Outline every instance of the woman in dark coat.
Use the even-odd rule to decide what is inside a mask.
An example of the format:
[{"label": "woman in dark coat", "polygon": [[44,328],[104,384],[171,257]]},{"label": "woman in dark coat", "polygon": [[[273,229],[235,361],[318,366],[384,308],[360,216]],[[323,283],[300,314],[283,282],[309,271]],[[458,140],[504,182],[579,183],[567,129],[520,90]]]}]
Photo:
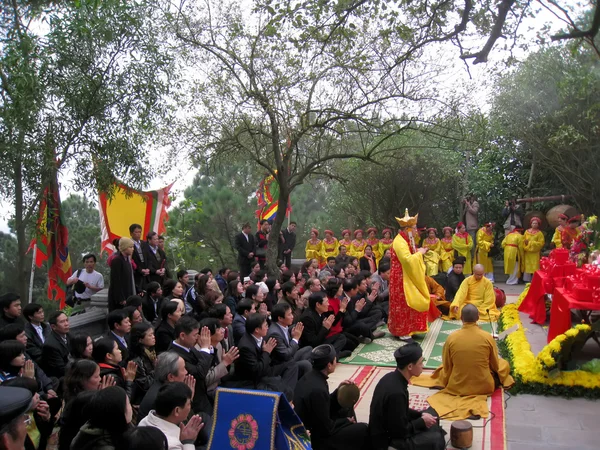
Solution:
[{"label": "woman in dark coat", "polygon": [[154,382],[154,371],[157,358],[155,350],[155,341],[154,330],[149,324],[143,323],[137,323],[132,328],[130,338],[130,353],[132,357],[132,361],[137,364],[137,371],[134,383],[132,397],[132,404],[139,405],[147,391]]},{"label": "woman in dark coat", "polygon": [[113,259],[111,264],[109,292],[108,293],[108,303],[109,311],[125,307],[126,305],[126,299],[136,293],[135,283],[134,279],[131,256],[134,250],[134,243],[130,238],[122,237],[119,242],[119,254]]}]

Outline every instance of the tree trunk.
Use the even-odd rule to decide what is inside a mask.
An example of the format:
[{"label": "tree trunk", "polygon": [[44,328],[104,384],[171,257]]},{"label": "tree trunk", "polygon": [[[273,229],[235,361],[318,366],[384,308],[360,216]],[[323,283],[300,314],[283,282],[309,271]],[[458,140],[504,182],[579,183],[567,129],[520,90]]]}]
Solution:
[{"label": "tree trunk", "polygon": [[277,265],[279,244],[280,240],[280,232],[285,219],[290,191],[287,176],[283,175],[278,181],[279,185],[279,193],[277,214],[271,228],[268,239],[267,250],[266,269],[269,276],[278,276],[279,272],[279,269]]},{"label": "tree trunk", "polygon": [[14,196],[15,218],[15,229],[17,237],[17,265],[16,269],[18,292],[21,297],[21,301],[24,302],[28,299],[26,255],[27,248],[26,237],[26,223],[24,222],[23,199],[23,190],[21,166],[20,161],[15,161],[14,166],[15,198]]}]

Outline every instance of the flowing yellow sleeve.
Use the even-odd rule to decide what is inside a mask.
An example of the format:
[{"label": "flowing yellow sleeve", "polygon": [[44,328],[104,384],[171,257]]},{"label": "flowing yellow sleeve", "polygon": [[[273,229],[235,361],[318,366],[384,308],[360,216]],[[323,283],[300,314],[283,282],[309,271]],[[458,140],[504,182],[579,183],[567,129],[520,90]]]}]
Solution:
[{"label": "flowing yellow sleeve", "polygon": [[452,239],[452,247],[460,253],[466,253],[472,248],[473,244],[473,242],[470,236],[469,235],[468,240],[466,243],[462,237],[457,237],[455,234]]},{"label": "flowing yellow sleeve", "polygon": [[477,243],[477,247],[484,252],[488,253],[490,251],[492,244],[492,242],[487,241],[484,237],[485,232],[481,229],[479,229],[476,236]]},{"label": "flowing yellow sleeve", "polygon": [[[459,318],[460,311],[467,298],[469,287],[469,277],[467,277],[461,284],[452,302],[450,307],[451,313],[450,317]],[[458,315],[452,312],[454,307],[458,307],[459,309]]]},{"label": "flowing yellow sleeve", "polygon": [[528,244],[524,244],[523,249],[524,247],[524,251],[537,253],[543,248],[545,244],[545,240],[543,232],[539,232],[533,235],[527,234],[526,239],[528,240]]},{"label": "flowing yellow sleeve", "polygon": [[425,279],[425,266],[422,254],[418,252],[411,254],[408,245],[402,236],[398,235],[394,240],[392,246],[402,266],[404,292],[408,306],[417,311],[422,312],[428,311],[430,303],[429,293]]},{"label": "flowing yellow sleeve", "polygon": [[561,233],[557,228],[555,231],[551,241],[555,246],[555,248],[562,248],[562,244]]},{"label": "flowing yellow sleeve", "polygon": [[502,248],[506,248],[505,247],[507,243],[507,241],[508,235],[506,235],[503,240],[501,244]]}]

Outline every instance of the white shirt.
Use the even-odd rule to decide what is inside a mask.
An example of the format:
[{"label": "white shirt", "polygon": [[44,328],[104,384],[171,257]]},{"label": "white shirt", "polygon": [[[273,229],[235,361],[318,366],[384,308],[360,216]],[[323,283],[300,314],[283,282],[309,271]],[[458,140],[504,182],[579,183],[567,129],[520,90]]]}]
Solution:
[{"label": "white shirt", "polygon": [[245,237],[247,241],[248,243],[249,241],[249,239],[248,234],[247,234],[244,232],[241,233],[245,236]]},{"label": "white shirt", "polygon": [[253,335],[251,335],[254,339],[255,340],[257,345],[260,350],[262,347],[263,338],[261,337],[260,339],[256,337]]},{"label": "white shirt", "polygon": [[154,427],[163,432],[167,439],[168,443],[168,450],[195,450],[195,445],[191,443],[182,444],[180,440],[180,427],[157,416],[156,415],[154,410],[151,410],[147,416],[139,422],[138,426],[149,426]]},{"label": "white shirt", "polygon": [[40,338],[40,340],[43,342],[41,343],[45,343],[45,338],[42,326],[40,325],[36,325],[32,323],[31,324],[32,326],[37,333]]},{"label": "white shirt", "polygon": [[[68,279],[68,282],[76,278],[84,283],[88,283],[93,286],[99,289],[104,289],[104,280],[102,274],[94,270],[89,274],[84,268],[80,274],[77,278],[77,271]],[[80,299],[90,299],[96,292],[86,287],[85,291],[81,294],[75,293],[75,296]]]},{"label": "white shirt", "polygon": [[[289,327],[285,327],[277,323],[277,324],[281,329],[286,337],[287,342],[289,345],[290,340]],[[290,339],[298,344],[299,344],[298,340],[294,338]]]}]

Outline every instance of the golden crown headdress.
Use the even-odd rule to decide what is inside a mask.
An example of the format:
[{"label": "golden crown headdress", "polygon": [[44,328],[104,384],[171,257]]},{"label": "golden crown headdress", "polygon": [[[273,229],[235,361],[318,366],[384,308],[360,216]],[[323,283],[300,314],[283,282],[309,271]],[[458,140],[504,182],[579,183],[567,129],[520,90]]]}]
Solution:
[{"label": "golden crown headdress", "polygon": [[405,210],[405,214],[403,218],[400,218],[396,217],[396,219],[401,228],[409,227],[413,227],[417,225],[418,218],[418,214],[417,214],[413,217],[410,216],[408,212],[408,211],[407,207]]}]

